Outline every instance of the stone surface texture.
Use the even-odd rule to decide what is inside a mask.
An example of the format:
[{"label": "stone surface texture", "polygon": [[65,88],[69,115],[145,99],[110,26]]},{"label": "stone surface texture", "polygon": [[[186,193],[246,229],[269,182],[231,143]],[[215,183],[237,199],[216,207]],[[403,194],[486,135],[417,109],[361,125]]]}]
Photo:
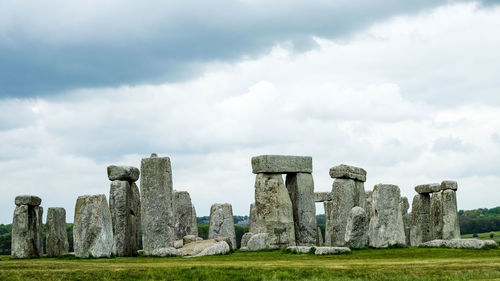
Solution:
[{"label": "stone surface texture", "polygon": [[414,196],[412,204],[411,222],[410,239],[411,246],[417,246],[424,242],[431,241],[430,228],[430,196],[427,192],[423,194],[418,194]]},{"label": "stone surface texture", "polygon": [[364,182],[366,181],[366,172],[364,169],[357,167],[341,164],[342,165],[335,166],[330,169],[330,177],[333,178],[337,178],[350,179],[359,181]]},{"label": "stone surface texture", "polygon": [[57,257],[63,254],[68,253],[69,248],[69,244],[68,239],[66,228],[66,213],[64,208],[48,208],[47,213],[47,222],[46,251],[48,257]]},{"label": "stone surface texture", "polygon": [[[345,234],[348,216],[351,209],[356,206],[358,196],[356,195],[357,191],[355,181],[351,179],[336,179],[333,184],[332,188],[333,198],[331,208],[328,218],[331,218],[329,233],[332,237],[327,238],[331,244],[325,244],[329,246],[345,246]],[[325,216],[326,214],[326,208],[325,210]]]},{"label": "stone surface texture", "polygon": [[332,230],[333,232],[333,219],[334,221],[333,214],[334,205],[333,201],[327,201],[323,202],[324,206],[325,216],[325,225],[324,246],[330,246],[332,245],[333,235]]},{"label": "stone surface texture", "polygon": [[250,204],[249,219],[249,232],[256,233],[258,233],[261,228],[257,225],[258,221],[257,216],[257,210],[255,206],[255,203],[251,203],[253,204]]},{"label": "stone surface texture", "polygon": [[150,255],[153,256],[165,257],[174,256],[180,256],[182,252],[181,251],[181,250],[171,247],[166,247],[168,248],[158,248],[152,251]]},{"label": "stone surface texture", "polygon": [[296,245],[295,240],[295,229],[293,215],[293,209],[291,200],[282,178],[281,174],[267,174],[261,173],[256,175],[255,188],[255,204],[257,211],[257,218],[256,227],[253,227],[253,233],[269,233],[269,243],[272,248],[278,248]]},{"label": "stone surface texture", "polygon": [[249,240],[249,239],[255,234],[251,232],[247,232],[245,233],[244,233],[241,239],[240,248],[246,248]]},{"label": "stone surface texture", "polygon": [[409,206],[409,202],[407,198],[408,197],[401,197],[400,204],[400,208],[403,219],[404,228],[405,232],[405,237],[406,245],[410,247],[410,240],[411,222],[411,218],[409,214],[408,215]]},{"label": "stone surface texture", "polygon": [[127,181],[131,183],[137,181],[139,178],[140,172],[138,168],[129,166],[121,166],[111,165],[107,167],[108,180],[113,181],[118,180],[123,181]]},{"label": "stone surface texture", "polygon": [[196,236],[197,238],[198,234],[198,228],[197,219],[196,210],[193,204],[192,206],[192,216],[191,229],[190,234]]},{"label": "stone surface texture", "polygon": [[333,194],[330,192],[315,192],[314,195],[314,201],[317,202],[331,201],[333,198]]},{"label": "stone surface texture", "polygon": [[174,238],[177,240],[182,238],[187,235],[192,234],[193,216],[193,208],[190,196],[187,191],[174,191],[173,194],[174,223]]},{"label": "stone surface texture", "polygon": [[312,173],[312,157],[306,156],[295,156],[273,155],[262,155],[260,156],[252,157],[251,164],[252,162],[252,169],[254,174],[265,173],[277,173],[281,174],[286,173]]},{"label": "stone surface texture", "polygon": [[291,173],[286,175],[286,185],[293,207],[293,215],[295,231],[295,237],[296,245],[313,246],[316,244],[316,231],[317,227],[315,203],[314,198],[314,184],[312,175],[308,173]]},{"label": "stone surface texture", "polygon": [[269,234],[267,233],[259,233],[254,235],[248,240],[247,247],[249,251],[258,251],[266,249],[269,249],[271,246],[269,242]]},{"label": "stone surface texture", "polygon": [[406,240],[402,213],[400,207],[400,191],[399,186],[387,184],[376,184],[372,194],[372,216],[369,227],[369,246],[376,248],[384,248],[394,246],[406,246]]},{"label": "stone surface texture", "polygon": [[211,206],[210,213],[209,231],[208,238],[212,239],[220,237],[226,237],[230,239],[232,245],[236,246],[236,239],[233,216],[232,207],[228,202],[223,204],[214,204]]},{"label": "stone surface texture", "polygon": [[446,190],[450,189],[456,191],[458,188],[458,183],[456,181],[446,180],[444,181],[442,181],[441,186],[440,185],[441,190]]},{"label": "stone surface texture", "polygon": [[13,258],[35,258],[43,255],[42,221],[43,209],[41,206],[37,206],[42,202],[38,202],[38,205],[18,204],[19,203],[28,203],[32,204],[34,200],[24,198],[18,201],[19,195],[15,200],[16,205],[17,205],[14,211],[12,229],[11,256]]},{"label": "stone surface texture", "polygon": [[420,194],[431,193],[440,191],[441,187],[442,186],[438,183],[432,183],[430,184],[425,184],[419,185],[415,187],[415,191]]},{"label": "stone surface texture", "polygon": [[349,248],[345,247],[316,247],[315,255],[329,255],[342,254],[349,253],[351,250]]},{"label": "stone surface texture", "polygon": [[183,237],[183,245],[189,244],[190,243],[195,242],[197,241],[197,237],[194,235],[187,235]]},{"label": "stone surface texture", "polygon": [[24,205],[35,206],[39,206],[41,203],[41,198],[37,196],[29,195],[18,195],[20,196],[16,196],[15,201],[16,206]]},{"label": "stone surface texture", "polygon": [[441,240],[432,240],[421,244],[420,247],[441,248],[443,247],[448,248],[454,248],[473,249],[494,248],[498,248],[498,244],[493,240],[466,239],[461,239]]},{"label": "stone surface texture", "polygon": [[349,213],[346,229],[345,236],[345,245],[350,248],[358,249],[363,248],[367,245],[368,237],[368,232],[367,217],[364,208],[356,206],[352,208]]},{"label": "stone surface texture", "polygon": [[431,197],[430,208],[430,240],[437,240],[443,238],[443,221],[442,198],[442,192],[435,192],[437,193],[432,193]]},{"label": "stone surface texture", "polygon": [[458,217],[457,208],[456,192],[450,188],[446,190],[442,191],[442,208],[443,220],[442,239],[447,240],[452,239],[456,239],[460,238],[460,229]]},{"label": "stone surface texture", "polygon": [[316,242],[316,246],[322,246],[324,245],[324,241],[321,229],[318,225],[317,229]]},{"label": "stone surface texture", "polygon": [[170,161],[169,157],[156,157],[153,155],[149,158],[143,158],[141,162],[141,219],[143,247],[144,253],[148,256],[154,249],[163,248],[168,248],[173,246],[174,238],[173,208],[172,198],[173,196],[172,185],[172,173]]},{"label": "stone surface texture", "polygon": [[75,256],[81,258],[95,257],[93,258],[110,257],[112,252],[113,242],[112,221],[110,211],[105,195],[87,195],[78,197],[75,208],[73,235]]}]

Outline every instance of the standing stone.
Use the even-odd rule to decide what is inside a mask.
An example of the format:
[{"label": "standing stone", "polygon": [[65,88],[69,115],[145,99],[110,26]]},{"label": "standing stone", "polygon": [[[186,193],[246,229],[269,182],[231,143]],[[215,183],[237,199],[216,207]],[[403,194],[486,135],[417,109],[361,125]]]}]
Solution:
[{"label": "standing stone", "polygon": [[210,212],[209,233],[208,238],[211,239],[222,237],[228,237],[232,245],[229,246],[233,249],[236,248],[236,239],[233,214],[231,204],[225,203],[223,204],[212,204]]},{"label": "standing stone", "polygon": [[[332,190],[333,196],[333,203],[331,213],[330,215],[332,220],[331,228],[331,245],[327,246],[345,246],[345,234],[347,223],[348,216],[351,209],[356,206],[357,200],[357,195],[356,197],[357,190],[355,185],[355,181],[351,179],[336,179],[333,184]],[[326,216],[326,209],[325,214]]]},{"label": "standing stone", "polygon": [[358,206],[364,208],[366,212],[366,194],[364,188],[364,182],[359,181],[355,181],[355,199],[354,197],[355,206]]},{"label": "standing stone", "polygon": [[430,220],[431,226],[430,224],[431,235],[430,240],[435,240],[442,239],[443,235],[443,222],[442,199],[442,192],[436,192],[431,194],[430,211]]},{"label": "standing stone", "polygon": [[247,247],[248,242],[250,239],[250,238],[255,234],[251,232],[247,232],[243,234],[240,242],[240,248],[242,248],[246,249]]},{"label": "standing stone", "polygon": [[377,184],[374,188],[372,196],[372,217],[370,221],[369,230],[370,240],[369,242],[371,247],[382,248],[393,246],[402,246],[406,245],[406,241],[404,229],[403,217],[400,208],[400,190],[398,186],[386,184]]},{"label": "standing stone", "polygon": [[138,207],[137,202],[138,199],[133,197],[138,196],[128,181],[116,180],[111,183],[109,203],[112,221],[113,235],[113,247],[112,251],[115,256],[136,256],[138,248],[137,237],[139,231],[138,221],[136,212]]},{"label": "standing stone", "polygon": [[324,246],[332,246],[333,236],[333,208],[333,201],[324,201],[325,221],[325,229],[324,242]]},{"label": "standing stone", "polygon": [[295,231],[293,215],[293,209],[291,200],[282,178],[281,174],[270,174],[260,173],[256,175],[255,188],[255,206],[257,210],[257,231],[253,226],[255,233],[269,233],[268,241],[271,248],[279,248],[289,246],[295,246]]},{"label": "standing stone", "polygon": [[69,244],[68,239],[66,228],[66,213],[64,208],[48,208],[47,213],[47,227],[46,248],[48,257],[57,257],[68,252],[69,248]]},{"label": "standing stone", "polygon": [[272,155],[262,155],[260,156],[252,157],[251,161],[252,167],[252,171],[254,174],[265,173],[280,173],[278,174],[287,173],[312,173],[312,157],[306,156],[294,156]]},{"label": "standing stone", "polygon": [[249,219],[249,232],[251,232],[255,234],[259,233],[259,229],[260,229],[257,224],[258,223],[257,216],[257,210],[255,206],[255,203],[251,203],[253,204],[250,204]]},{"label": "standing stone", "polygon": [[442,234],[444,240],[456,239],[460,238],[460,231],[457,210],[456,192],[452,189],[448,189],[443,191],[442,192],[442,201],[443,223],[443,229]]},{"label": "standing stone", "polygon": [[366,172],[364,169],[357,167],[341,164],[342,165],[335,166],[330,169],[330,177],[333,178],[352,179],[358,181],[365,182],[366,180]]},{"label": "standing stone", "polygon": [[39,257],[43,254],[42,227],[42,220],[43,208],[39,206],[41,204],[41,200],[38,196],[22,195],[15,198],[15,202],[16,206],[13,217],[12,231],[11,254],[12,258],[34,258]]},{"label": "standing stone", "polygon": [[316,244],[314,245],[319,246],[323,246],[324,244],[324,242],[321,229],[319,226],[317,227]]},{"label": "standing stone", "polygon": [[174,236],[175,240],[183,239],[184,236],[191,234],[191,229],[193,222],[193,207],[191,201],[190,194],[186,191],[174,191],[173,201],[174,211]]},{"label": "standing stone", "polygon": [[316,244],[316,230],[317,226],[316,215],[316,211],[314,197],[314,184],[312,175],[308,173],[294,173],[286,175],[286,186],[288,190],[293,207],[293,213],[296,245],[313,246]]},{"label": "standing stone", "polygon": [[422,193],[414,196],[412,204],[411,222],[410,239],[411,246],[417,246],[424,242],[431,241],[430,228],[430,197],[429,193]]},{"label": "standing stone", "polygon": [[131,210],[130,214],[132,222],[136,221],[132,225],[132,233],[135,234],[136,240],[137,250],[141,249],[142,241],[142,228],[141,223],[142,225],[141,216],[141,201],[140,192],[138,186],[134,183],[130,183],[130,186],[132,191]]},{"label": "standing stone", "polygon": [[170,160],[168,157],[158,157],[154,154],[149,158],[143,158],[141,162],[141,209],[143,248],[144,254],[149,255],[156,249],[173,247],[174,237],[173,212],[172,195],[173,197],[172,186],[172,174]]},{"label": "standing stone", "polygon": [[93,258],[107,257],[111,256],[113,244],[113,236],[111,215],[106,198],[104,194],[98,195],[87,195],[78,197],[75,208],[74,227],[73,231],[75,256],[81,258],[95,257]]},{"label": "standing stone", "polygon": [[131,183],[137,181],[139,177],[140,173],[139,169],[135,167],[127,166],[119,166],[111,165],[107,167],[107,171],[108,177],[110,181],[120,180],[123,181],[127,181]]},{"label": "standing stone", "polygon": [[191,230],[190,235],[195,235],[193,236],[198,237],[198,229],[197,218],[196,211],[194,205],[192,205],[192,215]]},{"label": "standing stone", "polygon": [[407,197],[401,197],[400,203],[401,215],[402,213],[404,227],[405,233],[405,241],[407,246],[411,245],[410,240],[411,220],[411,219],[408,213],[409,205],[409,203]]},{"label": "standing stone", "polygon": [[345,235],[345,245],[350,248],[360,249],[365,247],[367,243],[368,237],[368,229],[366,221],[367,221],[366,211],[361,207],[354,207],[350,210],[348,218]]}]

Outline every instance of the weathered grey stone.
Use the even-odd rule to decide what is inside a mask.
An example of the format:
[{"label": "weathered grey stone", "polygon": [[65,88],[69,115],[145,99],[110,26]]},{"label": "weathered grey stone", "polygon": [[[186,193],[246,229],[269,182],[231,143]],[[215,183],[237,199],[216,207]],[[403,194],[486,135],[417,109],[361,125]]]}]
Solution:
[{"label": "weathered grey stone", "polygon": [[494,248],[498,248],[497,243],[493,240],[466,239],[460,239],[442,240],[434,240],[423,243],[420,245],[421,247],[438,248],[446,247],[447,248],[454,248],[473,249]]},{"label": "weathered grey stone", "polygon": [[260,156],[252,157],[252,169],[254,174],[265,173],[312,173],[312,157],[306,156],[295,156],[273,155],[262,155]]},{"label": "weathered grey stone", "polygon": [[405,232],[405,238],[406,244],[407,246],[411,245],[410,239],[411,223],[411,218],[409,214],[408,215],[409,203],[407,197],[401,197],[400,203],[400,207],[403,219],[404,228]]},{"label": "weathered grey stone", "polygon": [[308,254],[312,247],[313,246],[288,246],[287,249],[288,249],[295,252],[300,253],[306,254],[307,252]]},{"label": "weathered grey stone", "polygon": [[123,181],[127,181],[131,183],[137,181],[139,178],[140,172],[138,168],[129,166],[121,166],[111,165],[107,167],[107,172],[109,180],[112,181],[118,180]]},{"label": "weathered grey stone", "polygon": [[363,248],[367,245],[368,235],[368,226],[366,222],[367,218],[364,208],[360,207],[353,207],[349,213],[345,234],[345,245],[350,248],[358,249]]},{"label": "weathered grey stone", "polygon": [[153,250],[150,255],[153,256],[165,257],[174,256],[180,256],[181,254],[181,250],[172,247],[168,247],[166,248],[158,248]]},{"label": "weathered grey stone", "polygon": [[457,211],[456,191],[449,189],[446,190],[442,191],[442,204],[443,220],[443,224],[442,239],[448,240],[451,239],[456,239],[460,238],[460,229]]},{"label": "weathered grey stone", "polygon": [[192,234],[193,216],[193,208],[190,196],[187,191],[174,191],[173,195],[174,223],[174,230],[175,234],[174,236],[176,240],[181,239],[187,235]]},{"label": "weathered grey stone", "polygon": [[334,222],[333,213],[333,201],[326,201],[324,202],[325,220],[325,229],[324,242],[324,246],[330,246],[332,245],[333,237],[333,220]]},{"label": "weathered grey stone", "polygon": [[257,216],[257,210],[254,202],[253,204],[250,204],[249,221],[249,232],[256,233],[258,233],[261,228],[263,227],[260,227],[256,224],[258,223]]},{"label": "weathered grey stone", "polygon": [[247,232],[245,233],[244,233],[241,239],[240,248],[246,248],[249,240],[254,234],[255,233]]},{"label": "weathered grey stone", "polygon": [[202,241],[205,240],[201,237],[198,237],[197,236],[196,241]]},{"label": "weathered grey stone", "polygon": [[430,208],[430,232],[431,230],[430,239],[432,240],[443,239],[443,221],[442,198],[442,192],[435,192],[437,193],[432,193],[431,197]]},{"label": "weathered grey stone", "polygon": [[316,242],[316,246],[323,246],[324,244],[324,242],[321,229],[318,225],[317,229]]},{"label": "weathered grey stone", "polygon": [[295,237],[296,245],[314,246],[316,241],[316,230],[317,226],[316,215],[316,211],[314,197],[314,184],[312,175],[308,173],[292,173],[286,175],[286,187],[289,193],[293,208],[293,213],[295,232]]},{"label": "weathered grey stone", "polygon": [[197,241],[184,245],[184,247],[180,249],[181,251],[181,255],[186,256],[198,256],[214,254],[223,254],[229,252],[230,248],[228,244],[224,241],[217,241],[214,239],[209,239],[207,240]]},{"label": "weathered grey stone", "polygon": [[429,193],[422,193],[414,196],[412,204],[411,222],[410,239],[411,246],[417,246],[424,242],[431,241],[430,228],[430,197]]},{"label": "weathered grey stone", "polygon": [[183,247],[183,240],[181,239],[179,240],[175,240],[174,243],[174,248],[178,249]]},{"label": "weathered grey stone", "polygon": [[[372,215],[372,191],[365,191],[365,198],[366,200],[365,209],[367,217],[367,224],[369,230],[369,226]],[[368,236],[368,240],[367,244],[369,244],[369,234]]]},{"label": "weathered grey stone", "polygon": [[73,232],[75,256],[81,258],[85,258],[92,257],[96,258],[105,257],[110,257],[112,252],[113,242],[112,222],[111,215],[105,195],[101,194],[102,195],[93,195],[79,196],[76,203],[75,210],[74,225]]},{"label": "weathered grey stone", "polygon": [[333,178],[337,178],[350,179],[359,181],[364,182],[366,181],[366,172],[364,169],[357,167],[341,164],[342,165],[335,166],[330,169],[330,177]]},{"label": "weathered grey stone", "polygon": [[131,232],[136,238],[136,243],[137,249],[140,247],[138,246],[142,244],[142,228],[141,211],[140,192],[138,187],[135,183],[131,183],[130,186],[132,193],[131,205],[130,216],[131,221],[136,223],[132,223],[132,227]]},{"label": "weathered grey stone", "polygon": [[442,186],[438,183],[431,183],[429,184],[425,184],[419,185],[415,187],[415,191],[420,194],[431,193],[440,191],[441,187]]},{"label": "weathered grey stone", "polygon": [[236,243],[234,246],[232,243],[231,239],[227,237],[218,237],[213,239],[218,242],[225,241],[229,246],[231,250],[235,250],[237,246]]},{"label": "weathered grey stone", "polygon": [[29,195],[18,195],[20,196],[16,196],[15,201],[16,206],[26,205],[33,206],[39,206],[41,203],[41,198],[37,196]]},{"label": "weathered grey stone", "polygon": [[331,229],[329,229],[331,236],[331,244],[325,244],[329,246],[345,246],[345,234],[348,216],[351,209],[356,206],[358,196],[357,195],[357,191],[354,180],[350,179],[335,179],[332,189],[333,197],[330,214],[328,216],[325,209],[325,216],[327,216],[331,219]]},{"label": "weathered grey stone", "polygon": [[328,255],[343,254],[351,252],[351,251],[349,248],[345,247],[316,247],[315,255]]},{"label": "weathered grey stone", "polygon": [[292,202],[283,181],[281,174],[265,174],[261,173],[256,175],[255,190],[255,201],[257,212],[257,233],[269,233],[269,244],[273,248],[278,248],[296,245],[295,240],[295,229],[294,224]]},{"label": "weathered grey stone", "polygon": [[174,236],[173,211],[172,196],[173,198],[172,185],[172,173],[169,157],[152,157],[150,158],[143,158],[141,162],[141,210],[143,247],[145,255],[149,255],[154,249],[163,248],[168,248],[173,246]]},{"label": "weathered grey stone", "polygon": [[205,256],[216,255],[221,255],[229,253],[231,249],[227,242],[225,241],[221,241],[217,242],[213,245],[202,250],[201,252],[194,256],[195,257]]},{"label": "weathered grey stone", "polygon": [[400,208],[400,191],[399,186],[387,184],[376,184],[372,194],[372,216],[369,227],[369,242],[371,247],[378,248],[383,248],[393,246],[406,246],[406,240],[402,212]]},{"label": "weathered grey stone", "polygon": [[198,234],[198,228],[197,219],[196,210],[193,204],[192,206],[192,216],[191,229],[190,234],[196,236],[197,238]]},{"label": "weathered grey stone", "polygon": [[48,208],[47,213],[47,227],[46,248],[48,257],[57,257],[63,254],[68,253],[69,248],[69,244],[66,229],[66,213],[64,208]]},{"label": "weathered grey stone", "polygon": [[446,180],[444,182],[443,180],[440,186],[441,191],[442,190],[446,190],[450,189],[456,191],[457,191],[458,187],[458,183],[456,181]]},{"label": "weathered grey stone", "polygon": [[232,207],[228,202],[223,204],[212,204],[210,212],[209,233],[208,238],[211,239],[221,237],[228,237],[230,240],[232,245],[236,246],[236,239],[233,216]]},{"label": "weathered grey stone", "polygon": [[314,195],[314,201],[317,202],[331,201],[333,198],[333,194],[330,192],[315,192]]},{"label": "weathered grey stone", "polygon": [[183,237],[183,245],[189,244],[190,243],[195,242],[197,241],[197,237],[194,235],[187,235]]},{"label": "weathered grey stone", "polygon": [[269,242],[269,234],[267,233],[261,233],[253,235],[249,240],[248,239],[247,247],[249,251],[258,251],[271,248],[271,246]]},{"label": "weathered grey stone", "polygon": [[137,190],[132,190],[137,188],[137,186],[131,186],[130,182],[119,180],[111,181],[109,204],[111,214],[113,234],[113,247],[112,251],[114,255],[123,257],[128,256],[136,256],[138,248],[138,241],[137,237],[139,233],[139,220],[137,216],[140,206]]},{"label": "weathered grey stone", "polygon": [[[18,205],[16,206],[13,217],[12,231],[11,254],[11,258],[35,258],[43,255],[42,221],[43,208],[39,206],[29,205]],[[24,203],[29,201],[23,201]]]}]

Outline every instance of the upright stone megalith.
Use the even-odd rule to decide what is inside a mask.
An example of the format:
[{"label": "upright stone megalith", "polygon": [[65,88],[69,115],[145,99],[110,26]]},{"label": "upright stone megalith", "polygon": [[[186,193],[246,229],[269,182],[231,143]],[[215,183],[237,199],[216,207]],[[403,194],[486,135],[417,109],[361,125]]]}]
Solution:
[{"label": "upright stone megalith", "polygon": [[460,229],[457,211],[457,207],[456,192],[457,186],[456,182],[446,181],[442,185],[442,198],[443,226],[442,235],[444,240],[455,239],[460,238]]},{"label": "upright stone megalith", "polygon": [[158,157],[153,153],[150,158],[143,158],[141,162],[141,211],[143,247],[145,255],[151,255],[154,249],[173,247],[174,237],[173,210],[173,205],[172,200],[173,194],[172,173],[170,161],[169,157]]},{"label": "upright stone megalith", "polygon": [[426,184],[422,185],[415,186],[415,191],[419,194],[414,196],[412,204],[411,226],[410,235],[410,242],[412,246],[417,246],[423,243],[431,240],[431,219],[430,210],[431,206],[430,197],[430,193],[434,192],[439,190],[438,184]]},{"label": "upright stone megalith", "polygon": [[193,216],[193,207],[189,193],[186,191],[174,191],[173,201],[174,217],[174,234],[175,240],[183,239],[184,236],[192,234]]},{"label": "upright stone megalith", "polygon": [[286,175],[286,186],[292,202],[293,210],[296,244],[302,246],[314,246],[316,243],[316,233],[317,229],[316,212],[314,197],[315,197],[314,190],[314,184],[312,175],[309,173],[292,173]]},{"label": "upright stone megalith", "polygon": [[431,194],[430,209],[430,227],[431,235],[430,240],[435,240],[442,239],[443,235],[443,215],[442,196],[442,192],[435,192]]},{"label": "upright stone megalith", "polygon": [[68,239],[66,228],[66,213],[64,208],[48,208],[47,213],[47,224],[46,251],[48,257],[57,257],[68,252],[69,248],[69,244]]},{"label": "upright stone megalith", "polygon": [[101,194],[99,195],[91,195],[79,196],[76,203],[75,210],[74,225],[73,232],[75,256],[81,258],[86,258],[91,257],[98,258],[111,256],[113,245],[113,237],[111,213],[105,195]]},{"label": "upright stone megalith", "polygon": [[258,223],[257,216],[257,210],[255,206],[255,203],[251,203],[250,205],[249,216],[249,232],[253,233],[255,234],[260,233],[260,229],[257,224]]},{"label": "upright stone megalith", "polygon": [[408,215],[409,203],[407,197],[401,197],[400,204],[400,208],[403,219],[404,228],[405,232],[405,237],[406,245],[409,246],[411,245],[410,239],[411,223],[411,218],[409,214]]},{"label": "upright stone megalith", "polygon": [[191,230],[190,235],[195,235],[193,236],[198,237],[198,228],[197,219],[196,210],[193,204],[192,206],[192,215]]},{"label": "upright stone megalith", "polygon": [[325,221],[325,229],[324,242],[324,246],[332,246],[332,241],[334,240],[333,233],[333,225],[332,225],[334,220],[333,213],[334,205],[333,201],[324,201]]},{"label": "upright stone megalith", "polygon": [[406,242],[402,212],[400,208],[400,190],[397,185],[383,184],[376,184],[372,194],[372,216],[369,227],[369,233],[370,239],[369,243],[371,247],[380,248],[395,246],[405,246]]},{"label": "upright stone megalith", "polygon": [[229,246],[233,249],[237,248],[233,214],[231,204],[227,203],[222,204],[213,204],[211,207],[210,212],[209,233],[208,238],[213,239],[221,237],[225,237],[229,239],[232,244]]},{"label": "upright stone megalith", "polygon": [[350,248],[358,249],[363,248],[367,245],[368,237],[368,229],[366,211],[361,207],[357,206],[352,208],[349,213],[347,223],[345,234],[345,245]]},{"label": "upright stone megalith", "polygon": [[13,217],[12,231],[11,254],[11,258],[34,258],[39,257],[43,254],[42,221],[43,209],[40,205],[42,200],[37,196],[25,195],[20,195],[15,198],[15,202],[16,206]]}]

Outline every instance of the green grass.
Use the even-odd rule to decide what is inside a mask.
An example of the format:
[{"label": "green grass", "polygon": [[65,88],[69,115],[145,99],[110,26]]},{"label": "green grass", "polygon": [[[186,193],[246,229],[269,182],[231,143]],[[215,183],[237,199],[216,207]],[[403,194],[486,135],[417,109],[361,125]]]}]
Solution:
[{"label": "green grass", "polygon": [[331,256],[318,256],[306,254],[286,254],[279,251],[255,252],[236,252],[230,255],[193,258],[159,258],[147,257],[100,259],[91,259],[45,258],[29,260],[12,260],[7,256],[0,257],[0,280],[487,280],[500,280],[500,250],[474,250],[431,248],[403,248],[399,249],[366,249],[354,251],[350,254]]},{"label": "green grass", "polygon": [[[496,234],[494,238],[490,238],[490,234],[491,232],[482,233],[478,233],[478,235],[477,239],[491,240],[495,240],[497,243],[500,242],[500,231],[498,231],[494,233]],[[461,235],[462,238],[473,238],[472,235],[474,234],[468,234],[464,235]]]}]

